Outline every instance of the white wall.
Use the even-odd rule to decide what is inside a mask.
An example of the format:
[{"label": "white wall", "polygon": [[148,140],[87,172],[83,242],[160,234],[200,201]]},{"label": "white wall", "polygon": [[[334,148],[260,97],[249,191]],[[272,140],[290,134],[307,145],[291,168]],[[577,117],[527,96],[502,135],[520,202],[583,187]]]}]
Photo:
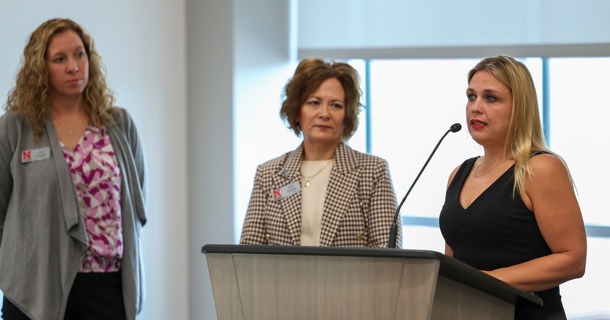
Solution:
[{"label": "white wall", "polygon": [[578,44],[610,43],[610,20],[608,16],[610,2],[603,0],[541,0],[537,1],[523,0],[504,1],[472,0],[455,1],[451,0],[415,0],[411,1],[397,0],[336,0],[332,1],[320,0],[299,1],[299,32],[298,45],[300,49],[390,48],[488,46],[524,45]]},{"label": "white wall", "polygon": [[[256,164],[263,158],[269,157],[266,152],[272,146],[278,147],[276,141],[261,144],[257,137],[265,130],[253,115],[262,108],[266,110],[277,110],[280,90],[285,80],[291,54],[289,41],[290,23],[289,15],[290,5],[288,0],[252,0],[211,1],[187,0],[187,14],[189,135],[189,172],[193,173],[189,182],[189,193],[191,217],[190,238],[190,253],[200,249],[202,244],[229,244],[238,242],[236,229],[243,223],[244,204],[248,201],[247,197],[236,197],[236,189],[250,189]],[[193,254],[189,266],[192,319],[213,319],[215,315],[205,256]],[[251,164],[245,166],[243,170],[236,166],[236,159],[249,159]],[[235,141],[252,146],[257,149],[239,149],[235,147]],[[281,126],[277,111],[273,111],[279,127]],[[282,127],[284,137],[288,134]]]},{"label": "white wall", "polygon": [[291,2],[286,0],[261,0],[257,1],[241,0],[236,8],[235,101],[234,127],[235,133],[235,225],[235,241],[238,242],[247,207],[257,165],[296,147],[301,142],[281,120],[279,114],[282,89],[296,67],[296,47],[291,45],[290,33],[294,27],[290,19]]},{"label": "white wall", "polygon": [[232,120],[234,99],[233,95],[234,51],[233,33],[234,29],[234,1],[213,1],[187,0],[187,89],[188,105],[187,140],[188,148],[187,152],[189,177],[188,182],[189,210],[191,219],[187,230],[189,234],[189,242],[188,246],[189,258],[188,270],[191,319],[215,319],[215,312],[205,257],[199,252],[203,244],[218,243],[232,243],[233,199],[233,133]]},{"label": "white wall", "polygon": [[386,0],[372,1],[362,0],[309,0],[299,2],[299,27],[298,50],[300,57],[314,56],[338,59],[394,59],[417,58],[476,58],[500,54],[507,54],[515,56],[552,56],[556,57],[593,56],[608,56],[610,52],[610,36],[607,31],[610,27],[610,20],[606,17],[610,9],[610,2],[603,0],[550,0],[530,1],[526,0],[504,1],[473,0],[455,1],[450,0],[418,1]]},{"label": "white wall", "polygon": [[144,228],[142,241],[147,285],[147,298],[141,320],[188,319],[188,275],[185,270],[188,263],[188,256],[198,253],[189,251],[187,230],[188,222],[187,197],[187,159],[186,120],[187,116],[186,83],[185,2],[172,0],[129,0],[84,1],[68,0],[52,1],[40,0],[0,1],[0,38],[2,42],[0,53],[0,104],[5,105],[7,91],[14,85],[14,78],[23,48],[30,33],[43,22],[52,17],[67,17],[79,22],[94,38],[98,49],[106,65],[110,86],[117,95],[119,105],[128,109],[137,123],[145,149],[148,167],[149,192],[148,197],[148,223]]}]

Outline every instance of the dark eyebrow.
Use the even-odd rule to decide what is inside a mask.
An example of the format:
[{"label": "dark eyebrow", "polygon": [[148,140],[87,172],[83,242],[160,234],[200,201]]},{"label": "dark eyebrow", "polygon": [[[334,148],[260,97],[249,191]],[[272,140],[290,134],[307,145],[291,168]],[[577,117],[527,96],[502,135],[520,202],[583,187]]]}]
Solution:
[{"label": "dark eyebrow", "polygon": [[48,55],[48,57],[46,58],[50,59],[58,57],[64,56],[66,55],[62,52],[58,52],[52,55]]},{"label": "dark eyebrow", "polygon": [[492,89],[487,89],[483,90],[483,93],[486,94],[500,95],[501,94],[500,91]]},{"label": "dark eyebrow", "polygon": [[[501,93],[500,91],[493,89],[484,89],[482,93],[483,94],[489,94],[500,95]],[[475,90],[469,87],[466,89],[466,93],[476,92],[475,91]]]}]

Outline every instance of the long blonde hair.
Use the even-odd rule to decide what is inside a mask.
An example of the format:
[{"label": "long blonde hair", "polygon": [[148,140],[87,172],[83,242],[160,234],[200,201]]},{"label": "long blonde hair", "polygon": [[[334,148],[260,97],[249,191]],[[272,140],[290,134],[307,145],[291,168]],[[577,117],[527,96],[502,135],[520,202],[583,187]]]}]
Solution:
[{"label": "long blonde hair", "polygon": [[557,155],[549,150],[543,134],[536,91],[530,72],[524,64],[509,56],[501,55],[483,59],[467,74],[469,84],[475,73],[482,70],[487,71],[493,75],[505,85],[511,92],[513,99],[512,113],[505,145],[505,153],[507,157],[515,161],[515,177],[514,194],[524,190],[524,181],[527,175],[532,175],[530,160],[533,153],[541,151]]},{"label": "long blonde hair", "polygon": [[10,90],[5,107],[5,111],[10,111],[25,115],[29,121],[35,133],[36,139],[40,139],[44,129],[46,120],[50,115],[50,105],[48,99],[49,82],[46,61],[48,47],[54,35],[70,30],[78,34],[82,41],[89,61],[89,80],[84,92],[85,110],[93,125],[107,125],[111,123],[115,100],[113,93],[108,89],[101,60],[94,47],[93,39],[75,22],[69,19],[51,19],[40,25],[31,35],[27,44],[24,49],[20,67],[16,77],[16,83],[14,88]]}]

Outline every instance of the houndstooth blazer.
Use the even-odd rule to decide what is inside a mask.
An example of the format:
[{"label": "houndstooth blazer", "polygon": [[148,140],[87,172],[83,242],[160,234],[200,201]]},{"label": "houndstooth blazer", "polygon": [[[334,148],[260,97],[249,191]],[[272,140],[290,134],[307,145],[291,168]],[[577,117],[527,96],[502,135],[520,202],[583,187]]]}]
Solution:
[{"label": "houndstooth blazer", "polygon": [[[397,204],[387,162],[381,158],[356,151],[342,143],[337,148],[324,203],[320,241],[320,246],[371,247],[387,247],[390,227],[394,217]],[[302,143],[297,149],[258,166],[253,189],[243,227],[240,244],[300,245],[301,219],[301,192],[279,199],[273,197],[273,191],[294,183],[300,184],[300,170],[302,162],[303,147]],[[401,243],[401,226],[398,218],[399,230],[397,244]]]}]

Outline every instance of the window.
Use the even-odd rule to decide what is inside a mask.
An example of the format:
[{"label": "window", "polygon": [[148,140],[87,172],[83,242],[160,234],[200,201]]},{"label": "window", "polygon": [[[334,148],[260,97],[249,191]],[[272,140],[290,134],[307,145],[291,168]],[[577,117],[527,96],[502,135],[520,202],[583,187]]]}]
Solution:
[{"label": "window", "polygon": [[[567,282],[561,286],[566,310],[571,319],[582,319],[610,313],[603,290],[610,286],[605,267],[610,261],[606,253],[610,245],[610,215],[605,213],[604,197],[610,193],[610,171],[606,170],[606,119],[610,119],[610,111],[604,98],[598,98],[600,92],[604,93],[610,83],[610,58],[548,58],[531,57],[520,60],[528,66],[536,84],[540,106],[543,110],[543,100],[549,107],[545,110],[545,127],[551,147],[568,162],[578,191],[579,200],[589,235],[587,272],[583,278]],[[375,154],[388,160],[398,200],[402,199],[438,141],[453,123],[460,122],[464,127],[466,98],[467,73],[480,59],[469,59],[348,60],[361,74],[364,108],[360,115],[360,127],[349,143],[354,149]],[[482,150],[468,135],[466,129],[447,135],[402,207],[401,213],[405,226],[403,233],[403,248],[429,250],[444,252],[444,241],[438,227],[438,215],[444,201],[445,188],[450,172],[467,158],[482,154]],[[236,156],[238,184],[237,196],[236,235],[240,234],[255,171],[256,165],[295,148],[301,141],[282,125],[278,115],[281,90],[288,76],[279,80],[275,86],[277,91],[269,92],[259,105],[247,104],[247,113],[240,109],[237,118]],[[292,74],[296,65],[286,67],[286,74]]]},{"label": "window", "polygon": [[[528,67],[534,79],[541,108],[543,96],[549,107],[545,123],[551,148],[562,156],[568,163],[578,191],[580,204],[588,229],[597,231],[594,237],[589,236],[587,274],[581,279],[573,280],[561,286],[566,310],[571,317],[609,311],[602,291],[610,285],[604,269],[610,260],[605,253],[610,245],[610,217],[605,211],[605,198],[610,192],[610,171],[606,170],[607,141],[605,124],[610,117],[610,109],[599,95],[607,90],[610,80],[610,58],[548,59],[548,78],[543,77],[544,58],[521,59]],[[456,121],[464,125],[466,100],[467,72],[481,59],[446,59],[440,60],[410,59],[406,60],[369,60],[366,77],[370,77],[368,115],[370,124],[367,150],[388,160],[398,200],[402,199],[440,138]],[[444,192],[450,172],[466,158],[482,154],[482,149],[468,136],[467,129],[446,137],[402,207],[401,212],[405,226],[403,233],[403,248],[432,250],[444,253],[444,241],[438,227],[438,215],[444,201]],[[542,90],[549,87],[548,93]]]}]

